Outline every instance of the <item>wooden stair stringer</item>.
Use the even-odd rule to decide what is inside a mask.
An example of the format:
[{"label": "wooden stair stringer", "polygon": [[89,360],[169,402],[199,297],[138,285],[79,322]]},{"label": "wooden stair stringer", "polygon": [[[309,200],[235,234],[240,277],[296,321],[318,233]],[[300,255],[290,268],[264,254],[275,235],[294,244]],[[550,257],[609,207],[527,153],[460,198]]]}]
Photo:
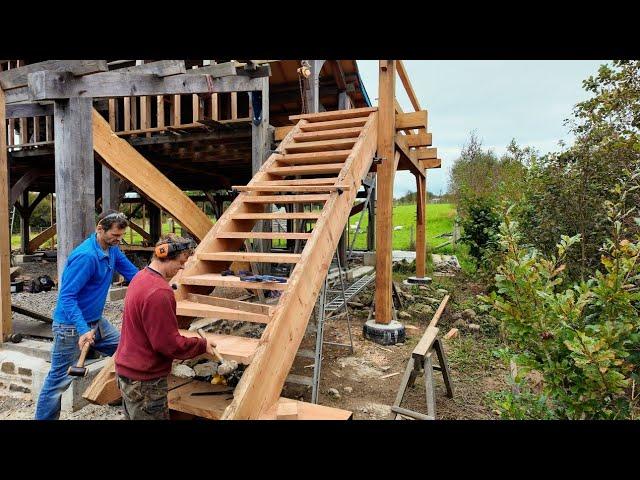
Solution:
[{"label": "wooden stair stringer", "polygon": [[[234,393],[234,399],[220,419],[257,419],[278,401],[283,386],[303,337],[318,294],[328,270],[332,257],[349,215],[362,180],[369,171],[376,148],[377,132],[377,110],[366,111],[368,119],[335,183],[351,185],[350,189],[341,193],[335,192],[331,193],[314,228],[312,237],[308,240],[299,261],[290,276],[287,286],[260,340],[251,364],[245,371]],[[299,122],[289,133],[283,142],[301,126]]]}]

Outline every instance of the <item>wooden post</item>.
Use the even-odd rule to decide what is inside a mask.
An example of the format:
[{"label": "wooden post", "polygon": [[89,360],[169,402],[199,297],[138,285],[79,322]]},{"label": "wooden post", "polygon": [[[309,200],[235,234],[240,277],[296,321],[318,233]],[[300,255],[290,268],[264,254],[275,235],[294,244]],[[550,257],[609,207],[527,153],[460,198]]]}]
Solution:
[{"label": "wooden post", "polygon": [[393,190],[395,171],[395,140],[395,60],[379,60],[379,67],[378,137],[377,142],[378,155],[382,160],[377,169],[377,188],[378,192],[376,232],[376,289],[375,293],[376,323],[387,324],[392,321],[392,236]]},{"label": "wooden post", "polygon": [[119,193],[121,180],[113,172],[103,165],[101,170],[102,174],[101,180],[102,182],[102,210],[103,212],[109,209],[118,210],[120,202],[120,197]]},{"label": "wooden post", "polygon": [[308,84],[308,88],[305,90],[305,94],[308,112],[306,113],[316,113],[320,111],[319,92],[319,80],[320,72],[325,61],[326,60],[308,60],[310,66],[311,74],[307,80]]},{"label": "wooden post", "polygon": [[162,227],[161,218],[161,210],[155,205],[149,202],[147,210],[149,218],[149,232],[151,236],[151,240],[153,245],[158,241],[161,236]]},{"label": "wooden post", "polygon": [[7,130],[5,110],[5,97],[4,92],[0,87],[0,342],[4,342],[12,332],[11,296],[10,291],[10,256],[11,246],[9,228],[9,191],[7,143]]},{"label": "wooden post", "polygon": [[54,108],[55,162],[56,210],[58,244],[57,259],[58,279],[61,280],[63,271],[70,252],[84,240],[95,230],[94,206],[95,202],[94,179],[94,163],[92,120],[92,98],[77,98],[55,101]]},{"label": "wooden post", "polygon": [[[347,249],[348,242],[347,238],[349,226],[349,220],[347,223],[340,238],[337,249],[337,253],[339,257],[342,269],[343,268],[346,270],[348,268]],[[338,101],[338,110],[350,109],[350,105],[349,98],[345,91],[339,92]]]},{"label": "wooden post", "polygon": [[[367,238],[367,251],[375,251],[375,235],[376,223],[375,218],[376,196],[377,190],[374,182],[373,186],[368,207],[368,215]],[[371,175],[372,180],[378,180],[373,172]]]},{"label": "wooden post", "polygon": [[425,278],[426,243],[425,238],[426,234],[425,230],[426,204],[426,177],[422,177],[421,175],[416,175],[417,192],[416,205],[417,210],[416,231],[416,276],[419,278]]},{"label": "wooden post", "polygon": [[23,191],[21,196],[22,198],[21,203],[22,207],[22,211],[20,213],[21,241],[21,250],[24,254],[28,253],[28,247],[30,239],[29,232],[29,222],[30,218],[29,201],[29,194],[28,188]]},{"label": "wooden post", "polygon": [[[249,113],[252,120],[252,176],[256,174],[268,156],[272,144],[269,131],[269,77],[262,78],[262,84],[260,92],[250,92],[250,98]],[[262,240],[257,242],[260,247],[260,251],[265,252],[270,251],[271,245],[271,240]],[[261,230],[266,232],[271,230],[271,221],[261,221]],[[270,268],[269,264],[263,263],[259,265],[259,273],[264,274]],[[261,112],[254,111],[259,105]]]}]

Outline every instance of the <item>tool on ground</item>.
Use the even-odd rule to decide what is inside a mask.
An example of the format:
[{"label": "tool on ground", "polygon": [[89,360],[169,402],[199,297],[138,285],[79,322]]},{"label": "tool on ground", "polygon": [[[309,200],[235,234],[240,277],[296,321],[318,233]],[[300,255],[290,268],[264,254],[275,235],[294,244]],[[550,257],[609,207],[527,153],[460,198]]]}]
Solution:
[{"label": "tool on ground", "polygon": [[[214,355],[220,363],[217,371],[218,375],[223,376],[228,375],[234,371],[238,368],[238,364],[236,361],[232,360],[229,361],[224,359],[217,351],[213,346],[212,348]],[[206,339],[206,335],[202,329],[198,329],[197,332],[201,337]]]},{"label": "tool on ground", "polygon": [[285,283],[289,280],[285,277],[282,277],[270,275],[261,275],[258,274],[254,275],[249,275],[240,277],[240,281],[257,282],[268,282]]},{"label": "tool on ground", "polygon": [[194,396],[211,396],[227,394],[232,394],[234,390],[232,389],[227,389],[229,390],[215,391],[197,392],[193,392],[189,395]]},{"label": "tool on ground", "polygon": [[[74,366],[70,366],[67,373],[71,376],[77,376],[84,377],[87,373],[87,369],[84,365],[85,359],[89,350],[91,346],[91,342],[86,342],[82,348],[80,356],[76,365]],[[95,335],[95,328],[93,331]]]}]

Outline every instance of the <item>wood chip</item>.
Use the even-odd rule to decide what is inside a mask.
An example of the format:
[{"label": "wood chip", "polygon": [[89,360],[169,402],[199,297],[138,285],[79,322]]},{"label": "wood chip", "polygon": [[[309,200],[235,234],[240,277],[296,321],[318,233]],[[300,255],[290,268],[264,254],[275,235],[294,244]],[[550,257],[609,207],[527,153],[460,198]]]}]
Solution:
[{"label": "wood chip", "polygon": [[391,377],[396,375],[400,375],[401,372],[397,372],[389,374],[388,374],[381,377],[379,378],[382,379],[383,379]]},{"label": "wood chip", "polygon": [[382,347],[376,344],[372,344],[375,346],[376,346],[376,347],[388,352],[393,353],[393,351],[389,349]]},{"label": "wood chip", "polygon": [[419,330],[419,327],[418,327],[411,325],[407,325],[409,324],[405,325],[406,330],[407,329],[414,330]]},{"label": "wood chip", "polygon": [[446,340],[458,337],[459,335],[459,330],[456,328],[451,328],[443,338]]}]

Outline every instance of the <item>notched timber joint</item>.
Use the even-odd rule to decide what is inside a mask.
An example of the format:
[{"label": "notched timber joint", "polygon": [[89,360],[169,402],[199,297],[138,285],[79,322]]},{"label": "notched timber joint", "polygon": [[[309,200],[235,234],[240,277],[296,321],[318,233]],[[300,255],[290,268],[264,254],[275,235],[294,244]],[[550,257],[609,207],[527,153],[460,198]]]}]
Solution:
[{"label": "notched timber joint", "polygon": [[375,156],[373,157],[373,161],[372,163],[377,165],[382,163],[385,159],[384,157]]}]

